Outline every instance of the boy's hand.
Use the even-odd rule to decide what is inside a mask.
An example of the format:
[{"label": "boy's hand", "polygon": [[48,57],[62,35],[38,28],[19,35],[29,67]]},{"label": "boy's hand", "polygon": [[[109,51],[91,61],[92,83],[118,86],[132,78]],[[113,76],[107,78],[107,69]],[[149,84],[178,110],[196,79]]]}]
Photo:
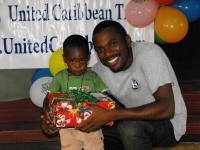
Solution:
[{"label": "boy's hand", "polygon": [[45,119],[52,123],[52,122],[50,118],[50,112],[49,108],[43,107],[43,111]]},{"label": "boy's hand", "polygon": [[41,125],[42,131],[43,131],[48,134],[51,135],[59,132],[60,129],[56,127],[53,123],[45,118],[43,114],[41,117],[41,122],[42,120]]}]

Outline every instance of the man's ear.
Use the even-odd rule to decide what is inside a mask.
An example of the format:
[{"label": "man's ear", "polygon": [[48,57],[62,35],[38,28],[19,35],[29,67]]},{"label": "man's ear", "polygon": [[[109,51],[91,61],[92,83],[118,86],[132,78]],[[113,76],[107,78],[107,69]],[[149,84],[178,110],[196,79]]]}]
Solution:
[{"label": "man's ear", "polygon": [[91,56],[91,52],[89,52],[87,61],[89,61]]},{"label": "man's ear", "polygon": [[126,37],[126,39],[128,47],[131,47],[131,38],[128,34]]}]

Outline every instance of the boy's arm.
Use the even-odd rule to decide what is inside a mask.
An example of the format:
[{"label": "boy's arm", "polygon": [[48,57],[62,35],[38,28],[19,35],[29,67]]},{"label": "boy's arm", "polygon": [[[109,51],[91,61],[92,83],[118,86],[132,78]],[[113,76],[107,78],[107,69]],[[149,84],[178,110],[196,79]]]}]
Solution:
[{"label": "boy's arm", "polygon": [[43,111],[44,115],[41,116],[41,127],[44,132],[48,134],[54,134],[58,132],[59,132],[60,129],[55,126],[52,122],[50,118],[49,111],[50,111],[49,106],[48,93],[44,99],[43,104]]},{"label": "boy's arm", "polygon": [[45,98],[44,97],[43,106],[43,110],[44,116],[47,120],[51,121],[50,117],[49,112],[50,111],[49,106],[48,93],[47,94]]}]

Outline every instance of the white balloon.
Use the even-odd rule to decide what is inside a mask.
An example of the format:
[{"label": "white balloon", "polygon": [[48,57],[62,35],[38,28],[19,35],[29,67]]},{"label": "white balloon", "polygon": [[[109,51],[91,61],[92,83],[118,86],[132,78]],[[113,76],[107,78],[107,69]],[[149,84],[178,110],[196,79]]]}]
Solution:
[{"label": "white balloon", "polygon": [[47,93],[47,88],[48,90],[49,85],[51,82],[53,78],[54,77],[43,77],[38,79],[31,85],[30,92],[30,97],[32,102],[37,106],[42,108],[43,106],[43,101]]}]

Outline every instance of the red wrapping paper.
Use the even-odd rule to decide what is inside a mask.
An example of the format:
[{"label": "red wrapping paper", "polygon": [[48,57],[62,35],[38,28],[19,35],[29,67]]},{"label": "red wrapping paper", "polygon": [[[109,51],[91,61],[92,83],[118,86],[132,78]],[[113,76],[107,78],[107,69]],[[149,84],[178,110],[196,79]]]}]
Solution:
[{"label": "red wrapping paper", "polygon": [[[82,101],[78,104],[76,108],[74,106],[74,98],[77,97],[73,95],[69,95],[66,93],[49,93],[48,97],[49,101],[50,115],[53,122],[56,126],[57,127],[64,127],[73,128],[85,120],[92,114],[92,110],[91,109],[82,107],[82,105],[83,103],[92,104],[92,102],[88,102]],[[96,97],[98,101],[94,104],[107,109],[115,109],[115,102],[109,97],[100,93],[91,93]],[[110,126],[114,124],[113,123],[112,121],[105,124]]]}]

